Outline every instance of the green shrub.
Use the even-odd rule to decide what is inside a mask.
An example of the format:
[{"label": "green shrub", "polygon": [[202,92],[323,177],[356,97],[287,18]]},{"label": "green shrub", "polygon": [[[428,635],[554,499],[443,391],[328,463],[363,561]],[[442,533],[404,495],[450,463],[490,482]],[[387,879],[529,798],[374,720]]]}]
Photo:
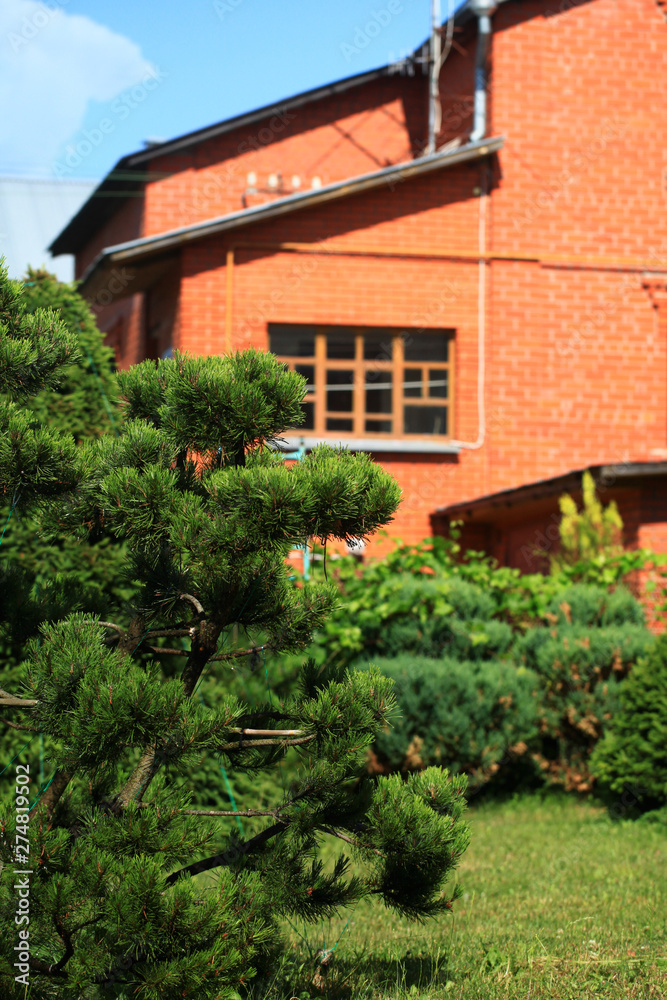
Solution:
[{"label": "green shrub", "polygon": [[602,625],[645,625],[645,614],[640,604],[625,587],[620,586],[611,591],[600,586],[580,583],[574,583],[560,590],[548,604],[546,614],[553,617],[556,624],[561,625],[571,624],[597,628]]},{"label": "green shrub", "polygon": [[506,764],[525,754],[536,739],[538,732],[537,704],[535,696],[537,678],[531,671],[500,661],[476,662],[460,662],[450,659],[434,660],[403,655],[396,658],[375,661],[381,672],[394,680],[399,714],[392,728],[379,736],[375,745],[375,766],[378,770],[409,771],[435,765],[447,766],[452,773],[466,773],[469,777],[469,787],[474,790],[485,784]]},{"label": "green shrub", "polygon": [[526,666],[536,673],[540,680],[538,697],[542,737],[542,766],[551,779],[571,790],[586,791],[591,789],[590,755],[617,710],[622,682],[635,662],[646,652],[653,639],[647,629],[635,624],[625,624],[602,627],[564,624],[559,627],[530,629],[516,647]]},{"label": "green shrub", "polygon": [[639,661],[621,689],[619,697],[620,706],[610,729],[596,749],[591,760],[591,769],[603,792],[621,795],[629,789],[639,810],[655,809],[667,806],[667,636],[663,635],[655,643],[647,656]]}]

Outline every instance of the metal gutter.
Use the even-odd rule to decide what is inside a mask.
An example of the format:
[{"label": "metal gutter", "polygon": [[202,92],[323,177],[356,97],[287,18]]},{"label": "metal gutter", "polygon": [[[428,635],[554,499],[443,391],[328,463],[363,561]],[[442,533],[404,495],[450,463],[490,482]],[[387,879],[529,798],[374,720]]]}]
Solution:
[{"label": "metal gutter", "polygon": [[282,216],[303,209],[315,207],[329,202],[383,187],[393,188],[404,181],[443,168],[489,156],[502,148],[505,138],[500,136],[469,144],[454,150],[440,152],[405,163],[393,165],[374,172],[331,184],[315,190],[297,193],[267,204],[255,206],[202,222],[105,248],[89,266],[81,278],[80,292],[85,295],[92,278],[106,264],[123,264],[179,248],[188,243]]}]

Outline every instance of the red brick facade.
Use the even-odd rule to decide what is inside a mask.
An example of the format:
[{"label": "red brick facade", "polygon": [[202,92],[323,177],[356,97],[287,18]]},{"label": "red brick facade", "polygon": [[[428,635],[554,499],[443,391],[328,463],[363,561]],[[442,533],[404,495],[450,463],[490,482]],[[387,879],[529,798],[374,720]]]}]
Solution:
[{"label": "red brick facade", "polygon": [[[488,135],[505,137],[499,153],[247,226],[237,236],[232,232],[188,242],[133,288],[132,267],[108,281],[127,282],[121,296],[97,311],[125,366],[173,347],[203,355],[251,345],[266,348],[269,322],[455,329],[454,437],[468,446],[453,455],[379,451],[376,458],[397,478],[405,494],[392,534],[413,542],[431,533],[435,509],[594,465],[667,460],[667,104],[664,93],[667,65],[667,23],[657,0],[507,0],[492,17]],[[418,158],[426,140],[427,76],[417,75],[386,74],[224,132],[150,157],[143,198],[130,198],[76,251],[79,276],[105,247],[164,232]],[[438,147],[458,137],[465,144],[471,129],[476,29],[474,19],[462,23],[441,75],[443,122]],[[667,499],[653,498],[650,515],[638,514],[636,543],[667,547]],[[484,354],[483,405],[485,428],[479,426],[480,343]]]}]

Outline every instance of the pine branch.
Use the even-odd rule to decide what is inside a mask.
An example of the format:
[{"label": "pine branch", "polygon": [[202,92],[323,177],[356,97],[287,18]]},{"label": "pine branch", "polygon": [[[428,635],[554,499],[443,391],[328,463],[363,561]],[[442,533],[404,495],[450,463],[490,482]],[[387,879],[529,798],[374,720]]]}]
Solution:
[{"label": "pine branch", "polygon": [[40,960],[31,956],[29,965],[37,971],[48,976],[66,978],[68,973],[62,971],[69,960],[74,955],[74,950],[71,937],[71,933],[64,928],[61,921],[54,916],[54,921],[57,931],[65,946],[65,952],[58,962],[54,964],[48,965]]},{"label": "pine branch", "polygon": [[332,827],[320,827],[321,831],[342,840],[356,848],[363,848],[371,851],[381,857],[385,857],[382,851],[379,850],[368,845],[364,845],[347,836],[339,831]]},{"label": "pine branch", "polygon": [[35,957],[31,956],[29,960],[30,967],[36,971],[44,975],[53,976],[63,978],[67,978],[67,973],[60,969],[56,970],[56,965],[48,965],[48,964]]},{"label": "pine branch", "polygon": [[169,886],[175,883],[181,875],[193,875],[219,867],[229,866],[238,856],[253,853],[279,833],[284,832],[289,825],[289,821],[284,820],[276,823],[262,831],[254,837],[237,846],[233,851],[227,851],[189,865],[168,876],[165,884]]},{"label": "pine branch", "polygon": [[2,722],[8,726],[14,729],[19,730],[23,730],[32,732],[37,733],[41,731],[36,727],[20,724],[15,723],[5,718],[0,718],[0,722]]},{"label": "pine branch", "polygon": [[315,739],[315,734],[297,739],[256,740],[244,742],[240,740],[237,742],[220,745],[217,749],[219,751],[231,752],[235,751],[267,746],[279,746],[290,747],[305,744]]},{"label": "pine branch", "polygon": [[54,777],[45,792],[38,800],[30,811],[29,816],[31,821],[38,811],[46,811],[47,819],[51,820],[56,805],[73,776],[72,772],[61,771],[57,771]]},{"label": "pine branch", "polygon": [[90,622],[90,624],[96,624],[102,627],[110,628],[116,631],[122,635],[124,631],[121,626],[111,622],[98,621],[96,622]]},{"label": "pine branch", "polygon": [[243,728],[234,728],[227,731],[242,734],[240,735],[263,736],[288,737],[293,736],[302,736],[304,731],[295,729],[291,730],[285,730],[267,729],[267,730]]},{"label": "pine branch", "polygon": [[265,645],[256,646],[243,650],[239,650],[224,654],[218,654],[212,657],[211,656],[211,661],[218,661],[239,658],[261,652],[261,651],[273,648],[271,644],[263,644]]},{"label": "pine branch", "polygon": [[176,637],[181,636],[186,637],[194,637],[196,634],[196,628],[193,626],[187,627],[174,626],[173,628],[155,629],[149,629],[146,636],[150,638],[157,637]]},{"label": "pine branch", "polygon": [[[161,762],[154,748],[147,748],[132,774],[121,791],[112,802],[110,809],[118,816],[132,801],[140,802],[160,768]],[[200,624],[200,639],[193,643],[181,678],[186,697],[190,697],[205,667],[215,652],[220,632],[220,627],[207,627],[207,623],[203,618]],[[200,603],[190,595],[181,595],[184,599],[188,599],[204,612]],[[138,645],[142,644],[144,636],[139,639]]]},{"label": "pine branch", "polygon": [[154,654],[159,655],[172,655],[184,657],[188,657],[190,655],[189,651],[181,649],[164,647],[149,646],[142,644],[143,648],[148,650]]},{"label": "pine branch", "polygon": [[0,705],[11,707],[18,707],[31,708],[38,704],[38,699],[21,699],[0,688]]},{"label": "pine branch", "polygon": [[242,817],[265,816],[273,816],[277,818],[278,810],[248,810],[242,811],[226,810],[227,811],[216,810],[184,809],[179,811],[183,814],[207,816]]},{"label": "pine branch", "polygon": [[182,592],[179,596],[179,600],[185,600],[189,602],[193,605],[200,616],[205,617],[205,611],[203,607],[199,601],[193,596]]}]

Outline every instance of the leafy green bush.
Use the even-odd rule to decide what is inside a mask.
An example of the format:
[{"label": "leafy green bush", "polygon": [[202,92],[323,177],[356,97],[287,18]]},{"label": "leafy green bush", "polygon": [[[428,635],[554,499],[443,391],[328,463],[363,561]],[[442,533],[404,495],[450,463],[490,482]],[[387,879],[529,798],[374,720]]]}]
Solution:
[{"label": "leafy green bush", "polygon": [[434,765],[447,766],[452,773],[468,774],[470,789],[476,789],[488,782],[501,768],[525,754],[538,736],[537,702],[535,696],[538,680],[531,671],[501,661],[461,662],[451,659],[436,660],[403,655],[392,659],[376,660],[375,664],[383,674],[394,680],[399,714],[393,728],[381,734],[375,742],[373,765],[378,771],[415,770]]},{"label": "leafy green bush", "polygon": [[620,795],[630,789],[635,800],[634,805],[639,810],[653,809],[667,806],[667,636],[661,635],[645,658],[640,660],[622,686],[619,696],[619,709],[609,730],[594,752],[591,761],[591,769],[603,791]]}]

